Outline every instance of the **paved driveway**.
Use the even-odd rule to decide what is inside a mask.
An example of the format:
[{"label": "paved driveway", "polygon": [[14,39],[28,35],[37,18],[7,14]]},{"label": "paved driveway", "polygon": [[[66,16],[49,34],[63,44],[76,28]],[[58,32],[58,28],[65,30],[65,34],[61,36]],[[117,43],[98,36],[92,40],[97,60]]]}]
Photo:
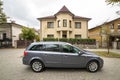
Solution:
[{"label": "paved driveway", "polygon": [[22,57],[21,57],[23,54],[24,49],[0,49],[0,80],[120,80],[120,59],[116,58],[103,58],[105,62],[104,66],[102,70],[97,72],[98,73],[90,73],[88,72],[84,69],[46,69],[44,72],[40,73],[35,73],[29,68],[31,67],[22,64]]}]

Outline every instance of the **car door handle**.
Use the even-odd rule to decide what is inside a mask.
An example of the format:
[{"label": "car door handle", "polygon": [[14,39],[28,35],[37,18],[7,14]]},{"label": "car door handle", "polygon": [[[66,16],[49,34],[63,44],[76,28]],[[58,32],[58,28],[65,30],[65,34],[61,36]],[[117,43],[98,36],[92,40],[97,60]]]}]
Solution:
[{"label": "car door handle", "polygon": [[69,57],[66,55],[64,55],[64,57]]},{"label": "car door handle", "polygon": [[47,56],[47,54],[43,54],[46,56]]}]

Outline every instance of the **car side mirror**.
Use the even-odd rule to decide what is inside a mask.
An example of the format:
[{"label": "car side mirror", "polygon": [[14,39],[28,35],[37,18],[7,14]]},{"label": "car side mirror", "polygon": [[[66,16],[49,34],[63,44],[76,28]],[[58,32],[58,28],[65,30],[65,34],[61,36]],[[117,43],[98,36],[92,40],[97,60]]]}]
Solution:
[{"label": "car side mirror", "polygon": [[80,50],[78,54],[81,56],[83,54],[85,54],[81,51]]}]

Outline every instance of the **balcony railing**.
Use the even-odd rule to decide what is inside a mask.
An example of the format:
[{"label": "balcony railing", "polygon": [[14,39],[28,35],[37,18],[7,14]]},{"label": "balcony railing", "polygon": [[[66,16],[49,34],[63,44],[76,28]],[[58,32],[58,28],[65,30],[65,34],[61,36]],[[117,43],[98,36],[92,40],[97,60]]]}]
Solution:
[{"label": "balcony railing", "polygon": [[63,28],[57,28],[57,31],[72,31],[72,28],[63,27],[65,28],[61,27]]}]

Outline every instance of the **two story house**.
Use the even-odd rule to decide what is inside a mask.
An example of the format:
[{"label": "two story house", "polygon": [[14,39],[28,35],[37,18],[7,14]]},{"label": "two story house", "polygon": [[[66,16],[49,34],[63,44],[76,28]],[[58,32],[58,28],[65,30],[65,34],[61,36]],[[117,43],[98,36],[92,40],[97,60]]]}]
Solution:
[{"label": "two story house", "polygon": [[113,48],[117,49],[115,48],[120,49],[120,18],[116,18],[116,19],[106,22],[105,23],[90,29],[89,30],[89,38],[95,39],[97,39],[95,40],[99,42],[99,46],[102,47],[108,47],[108,46],[112,48]]},{"label": "two story house", "polygon": [[15,47],[16,45],[16,40],[19,40],[19,35],[22,31],[20,30],[22,30],[22,26],[18,24],[14,23],[1,23],[0,26],[0,47]]},{"label": "two story house", "polygon": [[59,38],[57,39],[62,38],[88,38],[88,20],[89,22],[90,18],[83,17],[74,15],[72,12],[70,12],[66,6],[63,6],[57,13],[51,16],[43,17],[37,19],[40,21],[40,39],[43,40],[43,38]]}]

